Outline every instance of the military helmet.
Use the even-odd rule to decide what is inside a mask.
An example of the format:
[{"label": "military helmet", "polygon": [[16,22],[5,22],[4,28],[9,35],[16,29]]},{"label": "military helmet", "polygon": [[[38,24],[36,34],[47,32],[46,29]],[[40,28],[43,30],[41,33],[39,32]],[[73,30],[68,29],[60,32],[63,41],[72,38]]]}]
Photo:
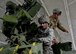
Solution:
[{"label": "military helmet", "polygon": [[39,18],[38,19],[39,24],[45,23],[49,23],[49,18],[46,16],[42,16]]},{"label": "military helmet", "polygon": [[54,8],[56,9],[53,9],[53,13],[56,13],[61,14],[62,13],[61,10],[57,9],[59,8]]}]

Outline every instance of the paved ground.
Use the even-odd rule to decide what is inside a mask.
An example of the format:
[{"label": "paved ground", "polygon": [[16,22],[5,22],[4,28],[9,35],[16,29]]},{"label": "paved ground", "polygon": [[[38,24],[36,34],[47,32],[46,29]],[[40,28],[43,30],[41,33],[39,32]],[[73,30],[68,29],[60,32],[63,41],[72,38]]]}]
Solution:
[{"label": "paved ground", "polygon": [[65,51],[61,54],[76,54],[76,51]]}]

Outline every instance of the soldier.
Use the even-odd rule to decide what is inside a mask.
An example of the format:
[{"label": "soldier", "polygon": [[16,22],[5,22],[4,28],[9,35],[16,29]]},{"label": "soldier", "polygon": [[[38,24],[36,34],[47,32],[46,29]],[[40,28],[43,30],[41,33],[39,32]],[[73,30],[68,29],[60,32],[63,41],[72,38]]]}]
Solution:
[{"label": "soldier", "polygon": [[60,23],[58,17],[60,16],[62,12],[58,9],[54,9],[53,11],[53,15],[52,15],[49,17],[50,21],[50,27],[54,28],[52,29],[59,28],[61,31],[66,32],[68,33],[68,32]]},{"label": "soldier", "polygon": [[39,18],[38,21],[40,25],[38,28],[38,30],[37,35],[38,33],[37,37],[39,41],[43,43],[43,54],[52,54],[53,53],[51,47],[54,36],[53,31],[53,29],[49,28],[49,23],[48,18],[44,18],[43,16]]},{"label": "soldier", "polygon": [[[68,31],[63,27],[59,21],[59,19],[58,19],[62,12],[57,8],[55,9],[53,9],[53,15],[52,15],[49,17],[50,21],[49,26],[54,29],[54,33],[57,35],[55,36],[59,36],[57,30],[56,32],[56,28],[57,28],[64,32],[68,33]],[[61,42],[61,38],[59,37],[58,38]]]},{"label": "soldier", "polygon": [[[61,24],[61,23],[60,23],[58,18],[59,18],[59,16],[61,15],[62,12],[57,7],[56,9],[53,9],[53,15],[50,16],[49,19],[50,19],[49,27],[54,29],[54,34],[56,36],[56,38],[59,38],[57,40],[53,40],[53,42],[54,44],[52,45],[53,52],[54,54],[61,54],[61,48],[62,48],[63,43],[60,43],[61,42],[61,39],[57,31],[56,31],[56,28],[60,29],[61,31],[68,33],[68,30],[65,29]],[[58,41],[57,43],[56,41]],[[59,40],[59,41],[58,40]],[[56,42],[56,43],[55,42]]]}]

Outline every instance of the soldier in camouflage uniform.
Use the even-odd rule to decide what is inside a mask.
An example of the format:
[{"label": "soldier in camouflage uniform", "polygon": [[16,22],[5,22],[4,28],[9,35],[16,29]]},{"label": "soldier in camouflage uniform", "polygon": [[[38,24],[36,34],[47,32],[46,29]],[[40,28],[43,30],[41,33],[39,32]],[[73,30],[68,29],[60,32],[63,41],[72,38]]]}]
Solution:
[{"label": "soldier in camouflage uniform", "polygon": [[54,30],[48,27],[49,25],[49,23],[48,18],[42,17],[41,16],[38,20],[38,21],[40,25],[38,28],[38,33],[37,31],[38,35],[39,36],[37,36],[39,41],[43,43],[43,54],[52,54],[53,52],[52,53],[52,48],[51,47],[54,36],[53,31]]},{"label": "soldier in camouflage uniform", "polygon": [[[61,23],[60,23],[58,18],[61,15],[62,12],[58,8],[57,9],[53,9],[53,15],[52,15],[49,18],[50,19],[49,27],[54,29],[54,34],[57,39],[57,41],[59,40],[59,42],[61,42],[61,37],[59,35],[57,31],[56,28],[60,29],[61,31],[68,33],[68,31],[61,25]],[[52,47],[54,54],[61,54],[61,51],[60,51],[62,46],[62,43],[59,43],[55,41],[54,44],[52,45]],[[55,42],[56,42],[56,43]]]},{"label": "soldier in camouflage uniform", "polygon": [[[57,30],[56,32],[56,28],[57,28],[64,32],[68,33],[68,31],[63,27],[59,21],[58,17],[60,16],[62,12],[57,8],[55,9],[53,9],[53,15],[52,15],[49,17],[50,21],[49,26],[54,29],[54,34],[55,32],[56,36],[59,36]],[[59,37],[58,38],[61,42],[61,38]]]},{"label": "soldier in camouflage uniform", "polygon": [[52,15],[49,17],[50,21],[50,27],[54,28],[52,29],[58,28],[62,31],[64,32],[68,32],[61,24],[59,21],[58,17],[60,16],[62,12],[58,9],[54,9],[53,11],[53,15]]}]

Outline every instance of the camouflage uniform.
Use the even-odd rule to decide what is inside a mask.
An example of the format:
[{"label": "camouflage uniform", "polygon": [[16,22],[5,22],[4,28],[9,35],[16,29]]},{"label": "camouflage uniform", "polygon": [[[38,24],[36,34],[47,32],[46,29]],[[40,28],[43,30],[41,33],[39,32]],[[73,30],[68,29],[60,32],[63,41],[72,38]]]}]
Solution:
[{"label": "camouflage uniform", "polygon": [[[47,29],[43,30],[41,27],[41,25],[38,29],[38,35],[39,33],[38,37],[39,41],[43,43],[43,54],[53,54],[51,46],[52,45],[52,41],[54,36],[53,31],[54,30],[48,27]],[[39,23],[47,22],[48,20],[44,18],[39,19],[41,18],[39,18],[38,22],[39,20]]]},{"label": "camouflage uniform", "polygon": [[52,42],[51,42],[53,39],[53,29],[47,28],[46,30],[42,30],[40,27],[38,30],[39,38],[38,36],[39,41],[43,43],[43,53],[46,54],[52,54],[52,51],[51,46]]},{"label": "camouflage uniform", "polygon": [[59,21],[59,19],[56,19],[52,16],[50,16],[49,19],[50,19],[50,23],[49,26],[53,28],[53,29],[58,28],[62,31],[65,32],[66,29],[63,27]]},{"label": "camouflage uniform", "polygon": [[[61,39],[56,29],[57,28],[64,32],[68,32],[61,24],[59,21],[58,16],[54,17],[56,16],[53,15],[49,17],[50,20],[49,27],[54,29],[55,36],[59,36],[56,38],[60,39],[58,40],[61,41]],[[53,14],[60,14],[61,16],[61,11],[58,9],[54,9],[53,12]]]}]

